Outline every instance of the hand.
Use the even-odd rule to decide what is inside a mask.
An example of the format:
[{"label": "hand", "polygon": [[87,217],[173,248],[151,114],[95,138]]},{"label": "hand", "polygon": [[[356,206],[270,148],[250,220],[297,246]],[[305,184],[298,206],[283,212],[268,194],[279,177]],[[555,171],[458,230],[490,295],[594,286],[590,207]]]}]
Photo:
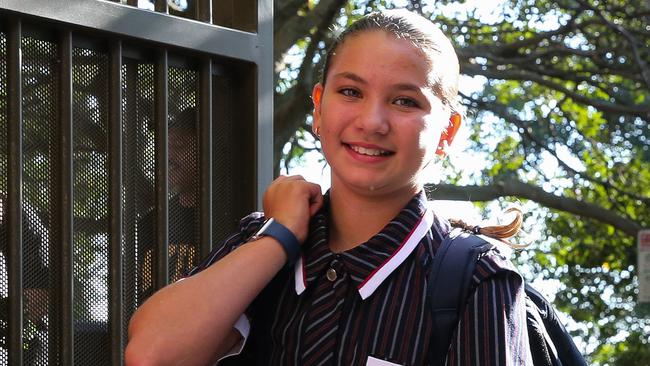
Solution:
[{"label": "hand", "polygon": [[265,216],[269,218],[272,217],[278,222],[285,226],[294,233],[301,244],[306,240],[310,218],[319,210],[323,203],[323,199],[320,185],[308,182],[301,176],[280,176],[272,182],[265,192],[263,202]]}]

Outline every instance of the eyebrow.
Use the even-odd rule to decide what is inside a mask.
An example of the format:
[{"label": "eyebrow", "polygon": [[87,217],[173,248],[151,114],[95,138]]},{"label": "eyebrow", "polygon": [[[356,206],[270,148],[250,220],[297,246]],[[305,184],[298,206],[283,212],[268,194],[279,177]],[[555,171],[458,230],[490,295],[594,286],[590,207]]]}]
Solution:
[{"label": "eyebrow", "polygon": [[367,81],[358,75],[350,72],[341,72],[332,76],[335,78],[341,78],[353,80],[363,84],[367,84]]},{"label": "eyebrow", "polygon": [[[333,75],[334,78],[340,78],[349,79],[358,82],[362,84],[368,84],[368,82],[357,74],[349,72],[342,72],[337,74]],[[401,90],[405,90],[409,91],[420,92],[421,88],[413,84],[409,83],[398,83],[393,85],[396,89]],[[425,88],[430,88],[430,86],[426,85]]]}]

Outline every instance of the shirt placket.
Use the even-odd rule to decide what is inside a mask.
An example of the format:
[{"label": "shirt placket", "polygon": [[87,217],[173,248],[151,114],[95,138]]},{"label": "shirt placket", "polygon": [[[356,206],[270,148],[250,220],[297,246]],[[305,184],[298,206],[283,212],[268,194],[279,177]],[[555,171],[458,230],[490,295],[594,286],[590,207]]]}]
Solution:
[{"label": "shirt placket", "polygon": [[301,358],[301,365],[330,365],[334,363],[338,341],[339,328],[342,310],[345,304],[346,293],[349,286],[349,276],[339,257],[335,256],[330,262],[325,271],[318,277],[315,290],[312,296],[313,300],[307,313],[305,326],[302,336],[303,341],[301,347],[303,351]]}]

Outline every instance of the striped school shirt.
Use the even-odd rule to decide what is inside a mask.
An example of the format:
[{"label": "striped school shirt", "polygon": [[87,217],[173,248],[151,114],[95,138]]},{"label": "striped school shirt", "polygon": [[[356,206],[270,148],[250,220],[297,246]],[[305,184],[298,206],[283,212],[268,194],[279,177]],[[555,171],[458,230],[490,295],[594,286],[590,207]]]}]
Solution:
[{"label": "striped school shirt", "polygon": [[[324,207],[311,219],[309,235],[301,249],[301,258],[294,267],[282,269],[253,302],[235,326],[246,339],[240,354],[222,360],[220,364],[233,365],[428,365],[430,346],[434,329],[429,301],[426,295],[428,268],[441,242],[450,230],[449,222],[433,214],[423,237],[413,245],[405,245],[427,210],[426,197],[423,192],[414,197],[384,229],[364,243],[342,253],[330,252],[327,241],[329,204],[326,194]],[[526,328],[523,281],[511,262],[495,247],[480,258],[475,271],[466,307],[462,313],[447,354],[447,365],[532,365]],[[212,252],[190,275],[202,270],[246,242],[264,224],[262,213],[253,213],[240,221],[240,230]]]}]

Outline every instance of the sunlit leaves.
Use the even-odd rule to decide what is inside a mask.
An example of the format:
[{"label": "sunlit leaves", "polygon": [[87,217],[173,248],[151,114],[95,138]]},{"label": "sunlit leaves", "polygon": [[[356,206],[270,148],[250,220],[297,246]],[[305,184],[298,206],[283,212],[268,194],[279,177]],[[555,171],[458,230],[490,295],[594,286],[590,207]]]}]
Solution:
[{"label": "sunlit leaves", "polygon": [[[458,52],[463,74],[486,80],[484,85],[465,90],[462,101],[467,108],[472,151],[487,163],[485,169],[469,175],[462,171],[464,167],[443,164],[449,184],[489,184],[505,177],[512,177],[540,187],[562,199],[572,199],[591,204],[642,227],[650,227],[650,68],[650,5],[644,0],[623,1],[569,0],[508,0],[488,2],[445,1],[422,1],[424,14],[434,20],[453,41]],[[560,280],[557,302],[560,309],[579,322],[571,330],[585,342],[590,363],[606,365],[636,365],[635,361],[648,358],[650,321],[633,311],[636,298],[635,239],[611,223],[547,208],[537,208],[525,227],[537,241],[519,257],[535,271],[529,276]],[[341,10],[334,24],[345,25],[369,10],[392,6],[392,1],[349,1]],[[304,149],[299,140],[306,135],[303,127],[292,140],[294,148],[286,151],[286,161],[297,162]],[[298,55],[306,49],[309,35],[305,35],[297,44]],[[279,82],[282,91],[290,89],[293,82],[290,77]],[[310,120],[300,115],[302,126]],[[489,204],[477,203],[484,210]]]}]

